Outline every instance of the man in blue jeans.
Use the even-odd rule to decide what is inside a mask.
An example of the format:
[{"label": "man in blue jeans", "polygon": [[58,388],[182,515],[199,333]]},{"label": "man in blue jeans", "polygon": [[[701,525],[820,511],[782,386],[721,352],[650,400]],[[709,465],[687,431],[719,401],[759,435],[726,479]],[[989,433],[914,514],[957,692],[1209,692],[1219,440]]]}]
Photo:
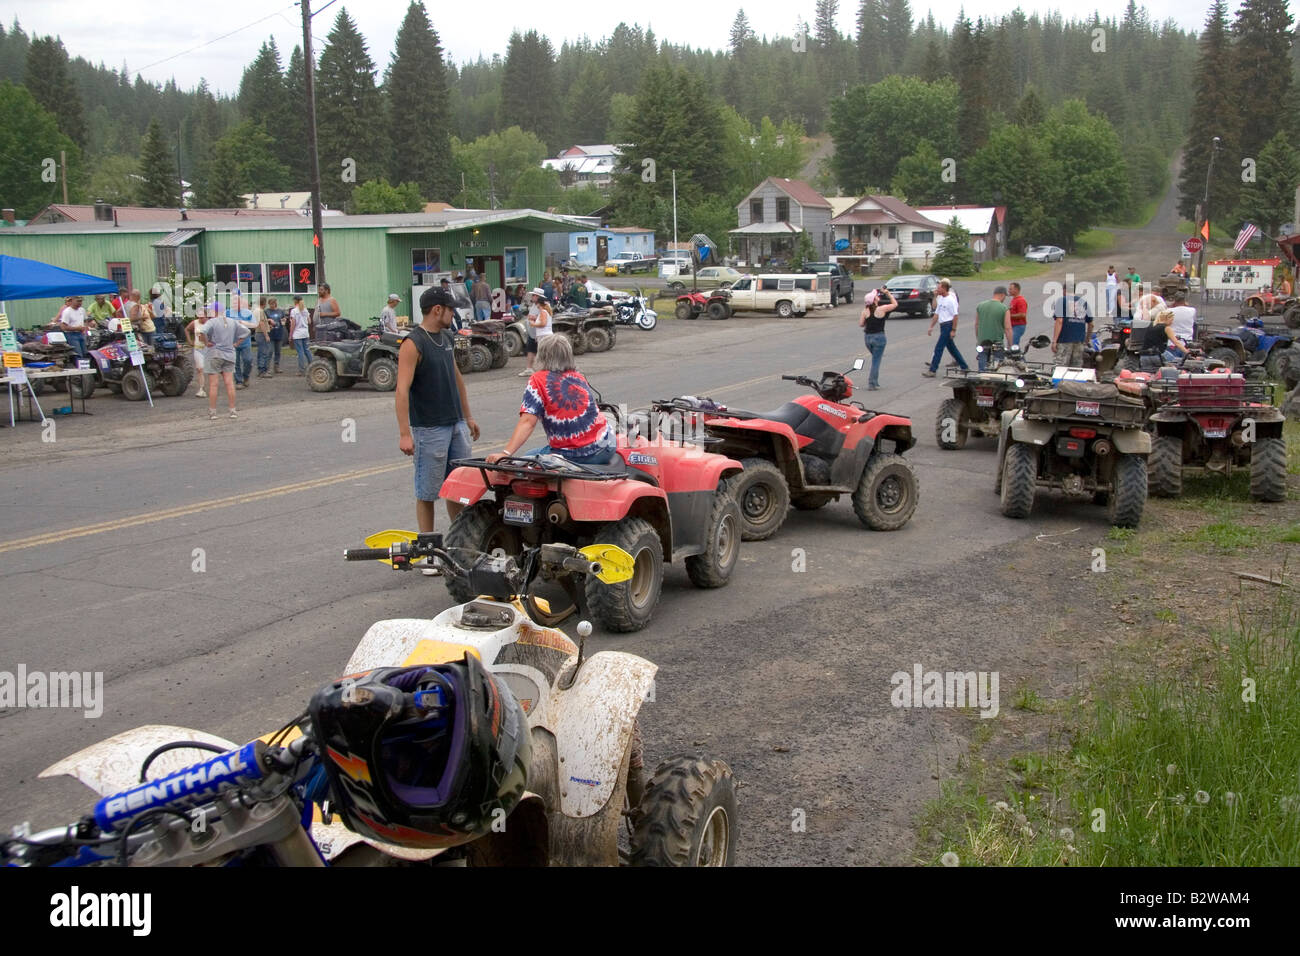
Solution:
[{"label": "man in blue jeans", "polygon": [[951,289],[950,283],[946,280],[940,280],[934,313],[926,335],[932,334],[935,324],[939,325],[940,335],[927,370],[921,374],[925,377],[936,377],[936,371],[945,349],[950,352],[961,369],[968,370],[968,366],[956,345],[954,339],[957,327],[958,299]]},{"label": "man in blue jeans", "polygon": [[253,333],[257,326],[252,313],[242,295],[237,292],[232,296],[230,308],[225,311],[226,316],[236,321],[247,333],[236,341],[236,351],[235,382],[238,388],[247,388],[252,374],[253,362]]},{"label": "man in blue jeans", "polygon": [[[469,405],[464,381],[454,359],[454,337],[449,331],[455,317],[455,299],[443,290],[429,286],[418,299],[422,320],[400,346],[395,401],[395,408],[399,429],[399,450],[415,459],[415,496],[419,532],[435,531],[435,507],[441,486],[450,471],[450,462],[471,455],[471,441],[479,439],[480,429],[469,413]],[[453,518],[464,506],[447,501],[448,518]],[[425,567],[426,573],[434,573],[433,567]]]}]

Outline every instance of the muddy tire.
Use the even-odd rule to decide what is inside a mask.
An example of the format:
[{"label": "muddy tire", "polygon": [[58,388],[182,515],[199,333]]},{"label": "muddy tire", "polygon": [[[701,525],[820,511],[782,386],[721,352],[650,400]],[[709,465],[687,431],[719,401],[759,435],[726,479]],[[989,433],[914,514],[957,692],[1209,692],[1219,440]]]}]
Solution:
[{"label": "muddy tire", "polygon": [[1137,372],[1141,371],[1140,356],[1126,352],[1119,360],[1118,367],[1121,371],[1126,370],[1133,372]]},{"label": "muddy tire", "polygon": [[1148,488],[1147,464],[1141,455],[1122,454],[1116,459],[1112,481],[1112,490],[1108,513],[1111,524],[1117,527],[1138,527],[1146,501]]},{"label": "muddy tire", "polygon": [[490,350],[487,346],[480,343],[472,343],[469,348],[470,372],[484,372],[490,369],[492,365],[492,355]]},{"label": "muddy tire", "polygon": [[90,398],[98,385],[95,373],[87,373],[77,377],[68,377],[68,390],[70,397],[81,399]]},{"label": "muddy tire", "polygon": [[1291,329],[1300,329],[1300,305],[1291,305],[1285,312],[1283,316],[1283,320],[1286,326]]},{"label": "muddy tire", "polygon": [[608,330],[598,327],[586,330],[587,350],[593,353],[608,351],[612,346],[612,339]]},{"label": "muddy tire", "polygon": [[306,371],[307,382],[310,389],[315,392],[330,392],[336,388],[338,379],[336,361],[318,358],[310,362]]},{"label": "muddy tire", "polygon": [[1253,499],[1268,502],[1280,502],[1286,499],[1287,456],[1285,438],[1269,438],[1256,441],[1252,448],[1250,472],[1250,494]]},{"label": "muddy tire", "polygon": [[811,494],[798,495],[791,497],[791,504],[795,509],[803,511],[812,511],[820,509],[833,500],[834,495],[813,493]]},{"label": "muddy tire", "polygon": [[729,766],[722,761],[679,755],[663,762],[655,771],[635,812],[635,823],[630,842],[630,863],[634,866],[729,866],[734,864],[734,849],[736,841],[737,806],[734,776]]},{"label": "muddy tire", "polygon": [[872,454],[852,496],[853,509],[860,522],[869,529],[879,531],[894,531],[905,525],[915,511],[919,498],[919,483],[910,463],[899,454]]},{"label": "muddy tire", "polygon": [[[955,397],[946,400],[940,405],[936,418],[935,431],[937,444],[941,449],[954,450],[963,448],[967,440],[967,432],[965,428],[967,417],[965,402]],[[952,441],[946,441],[944,435],[949,430],[947,425],[949,421],[955,423],[955,436]]]},{"label": "muddy tire", "polygon": [[505,367],[509,362],[510,354],[503,344],[497,344],[490,350],[493,356],[491,366],[493,370]]},{"label": "muddy tire", "polygon": [[170,366],[163,369],[159,376],[160,389],[166,397],[178,397],[184,394],[188,383],[183,370],[175,366]]},{"label": "muddy tire", "polygon": [[1152,449],[1148,463],[1149,492],[1156,497],[1169,498],[1180,497],[1182,488],[1182,439],[1171,436],[1158,436],[1153,439]]},{"label": "muddy tire", "polygon": [[684,302],[680,302],[676,304],[675,315],[678,320],[687,320],[694,319],[696,316],[693,309],[689,303]]},{"label": "muddy tire", "polygon": [[140,401],[146,398],[146,380],[144,374],[138,366],[126,372],[121,381],[122,396],[129,401]]},{"label": "muddy tire", "polygon": [[782,525],[786,517],[790,502],[789,490],[784,477],[778,468],[766,459],[754,457],[743,459],[743,471],[726,479],[722,486],[736,502],[740,510],[742,541],[755,541],[770,538]]},{"label": "muddy tire", "polygon": [[730,312],[725,303],[721,302],[711,302],[707,308],[707,312],[710,319],[715,320],[724,320],[729,318]]},{"label": "muddy tire", "polygon": [[650,622],[661,592],[663,581],[663,556],[661,542],[653,527],[644,518],[628,517],[618,522],[607,524],[596,530],[594,542],[616,545],[633,556],[635,563],[633,578],[623,583],[608,585],[591,575],[585,578],[585,594],[592,617],[607,630],[615,632],[632,632],[642,629]]},{"label": "muddy tire", "polygon": [[741,517],[735,500],[724,490],[720,488],[715,492],[706,535],[707,547],[705,553],[686,557],[684,564],[689,578],[697,588],[717,588],[727,585],[738,559],[741,536]]},{"label": "muddy tire", "polygon": [[454,359],[457,369],[463,374],[470,373],[472,364],[470,356],[469,349],[465,347],[461,347],[454,350]]},{"label": "muddy tire", "polygon": [[1238,354],[1233,348],[1221,347],[1212,350],[1208,353],[1207,358],[1224,362],[1227,367],[1233,372],[1239,371],[1240,362]]},{"label": "muddy tire", "polygon": [[[518,554],[520,547],[518,532],[504,524],[494,500],[485,500],[463,509],[451,522],[445,537],[445,546],[489,553],[498,548],[508,555]],[[474,599],[477,595],[467,582],[447,576],[443,578],[450,594],[455,601],[463,603]]]},{"label": "muddy tire", "polygon": [[1039,451],[1035,445],[1011,441],[1008,446],[1002,465],[1000,494],[1002,512],[1005,516],[1018,519],[1027,518],[1032,510],[1036,491]]},{"label": "muddy tire", "polygon": [[1300,385],[1300,346],[1293,346],[1281,351],[1276,362],[1278,371],[1277,378],[1282,384],[1285,390],[1289,391]]},{"label": "muddy tire", "polygon": [[397,364],[390,358],[377,358],[371,362],[366,376],[371,387],[378,391],[390,391],[395,390],[397,379]]},{"label": "muddy tire", "polygon": [[836,290],[832,288],[830,295],[830,307],[833,308],[837,307],[839,303],[839,297]]},{"label": "muddy tire", "polygon": [[1002,487],[1004,454],[1009,438],[1009,430],[1004,427],[999,432],[996,460],[994,493],[1001,496]]},{"label": "muddy tire", "polygon": [[525,349],[523,338],[517,330],[511,328],[505,330],[503,334],[503,344],[509,356],[514,357],[523,356]]}]

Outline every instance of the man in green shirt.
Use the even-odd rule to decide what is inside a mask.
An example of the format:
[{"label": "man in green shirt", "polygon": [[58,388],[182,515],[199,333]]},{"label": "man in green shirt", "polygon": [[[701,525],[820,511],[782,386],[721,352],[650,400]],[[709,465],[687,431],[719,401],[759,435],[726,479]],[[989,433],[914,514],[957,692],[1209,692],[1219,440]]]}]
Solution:
[{"label": "man in green shirt", "polygon": [[581,308],[586,309],[590,306],[589,294],[586,284],[587,277],[583,274],[578,276],[570,294],[573,303]]},{"label": "man in green shirt", "polygon": [[993,298],[979,303],[976,308],[976,344],[983,347],[977,354],[978,370],[983,371],[987,368],[988,352],[990,346],[996,344],[1009,346],[1013,339],[1008,306],[1005,302],[1008,290],[1003,286],[997,286],[994,291]]},{"label": "man in green shirt", "polygon": [[114,316],[115,310],[111,303],[108,302],[103,294],[99,294],[94,297],[94,301],[86,310],[88,318],[101,323],[106,321]]}]

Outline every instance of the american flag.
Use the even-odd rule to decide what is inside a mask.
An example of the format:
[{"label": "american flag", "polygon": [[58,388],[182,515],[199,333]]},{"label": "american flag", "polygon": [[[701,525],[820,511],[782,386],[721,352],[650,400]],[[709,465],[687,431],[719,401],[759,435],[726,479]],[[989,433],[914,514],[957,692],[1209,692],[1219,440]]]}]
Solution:
[{"label": "american flag", "polygon": [[1241,230],[1234,244],[1234,248],[1237,253],[1241,253],[1249,241],[1255,234],[1258,231],[1256,226],[1250,223],[1246,223]]}]

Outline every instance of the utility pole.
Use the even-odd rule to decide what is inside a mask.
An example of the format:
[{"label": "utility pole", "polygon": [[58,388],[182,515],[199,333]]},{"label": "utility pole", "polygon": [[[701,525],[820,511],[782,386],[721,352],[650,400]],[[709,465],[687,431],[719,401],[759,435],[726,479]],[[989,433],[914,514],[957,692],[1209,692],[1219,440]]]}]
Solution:
[{"label": "utility pole", "polygon": [[66,150],[60,150],[60,163],[62,174],[62,193],[64,206],[68,203],[68,193],[66,167]]},{"label": "utility pole", "polygon": [[180,128],[178,126],[176,154],[177,164],[179,206],[183,209],[185,205],[183,173],[181,171],[181,159],[182,155],[181,134]]},{"label": "utility pole", "polygon": [[[1202,208],[1202,215],[1201,222],[1208,226],[1210,219],[1209,194],[1211,177],[1215,158],[1221,148],[1221,137],[1215,136],[1212,141],[1212,150],[1208,166]],[[1203,294],[1206,292],[1204,270],[1205,250],[1209,243],[1209,230],[1207,227],[1202,247],[1198,255],[1197,274],[1200,280]]]},{"label": "utility pole", "polygon": [[325,281],[325,255],[322,223],[320,173],[318,153],[314,89],[314,58],[311,39],[311,21],[310,0],[301,0],[303,27],[305,82],[309,148],[309,166],[311,181],[312,227],[315,250],[316,280],[317,287]]}]

